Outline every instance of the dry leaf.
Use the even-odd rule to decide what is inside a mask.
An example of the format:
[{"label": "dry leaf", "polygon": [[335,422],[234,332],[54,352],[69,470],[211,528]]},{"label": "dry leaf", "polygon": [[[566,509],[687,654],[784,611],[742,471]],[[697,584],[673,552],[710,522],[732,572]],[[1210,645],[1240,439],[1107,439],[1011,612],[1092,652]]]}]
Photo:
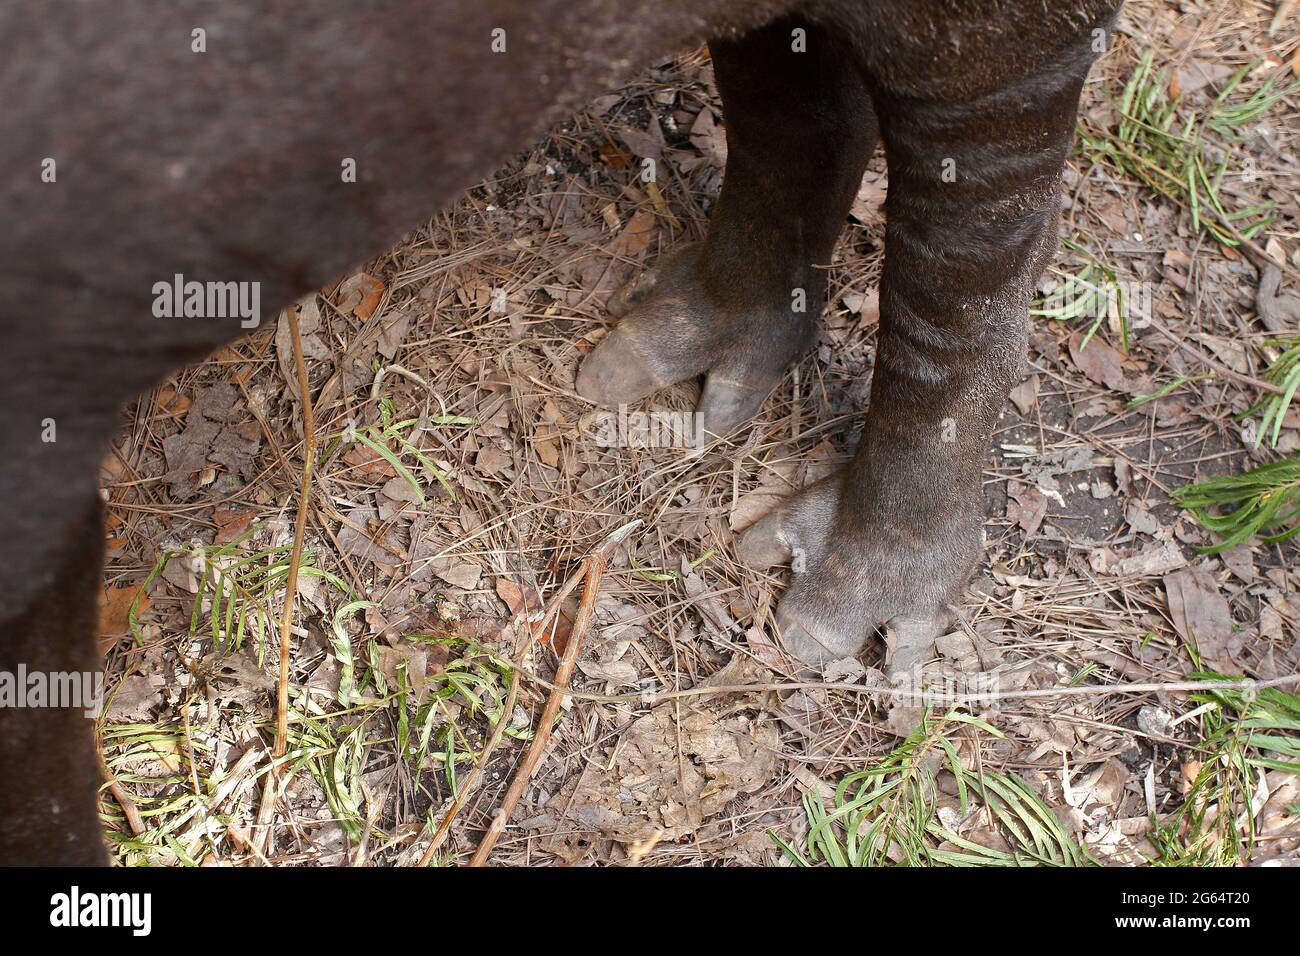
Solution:
[{"label": "dry leaf", "polygon": [[700,110],[689,133],[692,144],[715,165],[720,168],[725,167],[728,153],[724,129],[718,125],[711,109],[706,106]]},{"label": "dry leaf", "polygon": [[1039,378],[1037,374],[1032,374],[1012,389],[1009,396],[1010,399],[1022,416],[1027,415],[1037,405],[1039,386]]},{"label": "dry leaf", "polygon": [[517,618],[531,614],[541,610],[543,605],[540,597],[536,591],[530,587],[524,587],[506,577],[497,577],[495,584],[495,590],[499,598],[507,604],[513,617]]},{"label": "dry leaf", "polygon": [[290,383],[291,393],[297,399],[297,380],[288,310],[292,310],[297,319],[301,344],[305,362],[324,361],[331,358],[330,349],[320,337],[321,319],[315,295],[311,294],[278,314],[275,336],[276,355],[283,382]]},{"label": "dry leaf", "polygon": [[851,207],[849,214],[852,218],[865,225],[883,219],[883,208],[887,193],[873,173],[868,172],[864,176]]},{"label": "dry leaf", "polygon": [[213,543],[218,546],[227,544],[239,538],[248,528],[258,513],[255,509],[219,506],[213,510],[212,519],[217,528]]},{"label": "dry leaf", "polygon": [[1048,498],[1036,486],[1018,486],[1008,491],[1006,517],[1020,526],[1028,537],[1034,535],[1041,525],[1048,508]]},{"label": "dry leaf", "polygon": [[473,590],[477,587],[483,570],[477,565],[470,562],[458,561],[448,557],[433,560],[430,565],[435,575],[450,585],[466,590]]},{"label": "dry leaf", "polygon": [[547,439],[535,439],[533,443],[534,450],[538,459],[548,466],[554,468],[558,467],[559,461],[559,454],[558,449],[554,441]]},{"label": "dry leaf", "polygon": [[646,209],[638,209],[610,244],[610,252],[617,257],[638,260],[647,249],[654,235],[657,224],[654,213]]},{"label": "dry leaf", "polygon": [[149,608],[151,603],[147,594],[141,593],[141,584],[113,586],[104,589],[100,606],[98,633],[101,638],[116,639],[128,634],[130,629],[128,618],[130,610],[138,594],[139,602],[136,608],[137,618]]},{"label": "dry leaf", "polygon": [[162,675],[153,674],[149,675],[134,675],[123,678],[114,689],[104,715],[105,722],[111,724],[143,721],[150,717],[154,708],[161,702],[160,694],[166,683]]},{"label": "dry leaf", "polygon": [[[704,700],[687,709],[669,702],[657,706],[629,726],[611,757],[602,759],[602,773],[574,773],[564,787],[546,803],[547,813],[532,826],[544,826],[557,815],[623,843],[648,839],[659,830],[663,840],[679,840],[691,834],[735,798],[762,789],[773,771],[780,736],[774,724],[737,714],[737,697]],[[704,684],[752,683],[771,679],[771,673],[747,658],[726,666]]]},{"label": "dry leaf", "polygon": [[1080,331],[1070,338],[1069,345],[1069,353],[1073,362],[1089,379],[1110,389],[1122,392],[1132,392],[1132,387],[1124,370],[1122,354],[1095,336],[1083,347],[1082,342],[1086,332]]},{"label": "dry leaf", "polygon": [[339,286],[336,307],[340,312],[353,314],[362,319],[369,319],[381,301],[385,290],[384,284],[378,279],[364,272],[355,274],[347,279]]},{"label": "dry leaf", "polygon": [[1186,569],[1165,576],[1163,580],[1172,622],[1178,634],[1190,643],[1207,660],[1223,660],[1228,651],[1233,634],[1231,611],[1228,602],[1219,590],[1211,574],[1194,569]]}]

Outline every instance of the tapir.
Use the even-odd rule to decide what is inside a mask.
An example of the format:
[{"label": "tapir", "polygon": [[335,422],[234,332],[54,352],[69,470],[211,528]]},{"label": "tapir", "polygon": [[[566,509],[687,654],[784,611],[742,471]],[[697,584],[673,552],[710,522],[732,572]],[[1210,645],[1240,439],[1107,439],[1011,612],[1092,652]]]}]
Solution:
[{"label": "tapir", "polygon": [[[814,340],[828,262],[878,138],[888,161],[886,248],[870,401],[853,461],[764,517],[737,545],[741,558],[758,566],[799,559],[775,621],[791,655],[812,663],[852,655],[882,632],[899,659],[920,659],[957,604],[981,548],[981,469],[995,422],[1025,359],[1028,300],[1057,239],[1060,180],[1087,71],[1109,43],[1120,0],[384,0],[362,3],[327,0],[47,0],[0,9],[0,322],[5,357],[0,394],[0,673],[88,673],[98,668],[94,636],[104,545],[96,469],[132,397],[247,330],[246,315],[158,311],[159,282],[252,283],[267,315],[383,250],[565,116],[659,59],[707,40],[722,103],[728,152],[723,183],[704,240],[673,248],[609,305],[622,318],[579,367],[575,391],[597,405],[629,404],[682,379],[703,379],[698,410],[707,433],[734,436]],[[107,859],[96,819],[99,778],[90,722],[79,707],[0,707],[0,863],[101,864]]]}]

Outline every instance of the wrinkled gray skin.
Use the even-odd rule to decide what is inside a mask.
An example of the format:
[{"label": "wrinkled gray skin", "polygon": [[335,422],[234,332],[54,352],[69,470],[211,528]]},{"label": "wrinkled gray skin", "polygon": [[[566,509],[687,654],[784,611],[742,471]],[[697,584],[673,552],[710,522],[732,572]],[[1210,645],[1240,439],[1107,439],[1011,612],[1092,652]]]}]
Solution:
[{"label": "wrinkled gray skin", "polygon": [[[979,555],[981,465],[994,421],[1023,360],[1027,298],[1055,236],[1059,178],[1082,82],[1119,0],[873,0],[801,3],[680,0],[633,5],[605,0],[391,0],[371,3],[271,0],[242,6],[223,0],[49,1],[0,9],[0,209],[0,314],[6,351],[0,403],[0,670],[91,671],[102,547],[95,472],[124,402],[168,373],[242,333],[237,319],[155,319],[152,285],[179,272],[191,280],[260,282],[263,317],[377,253],[568,112],[664,55],[710,38],[730,144],[725,183],[706,241],[675,250],[614,305],[626,317],[579,371],[578,390],[597,402],[631,401],[671,382],[703,374],[705,428],[727,434],[753,414],[789,364],[811,344],[832,248],[877,135],[883,137],[890,167],[887,245],[875,379],[860,446],[852,465],[760,522],[739,545],[755,564],[783,562],[796,548],[799,570],[777,613],[786,648],[810,662],[855,653],[878,627],[886,627],[895,664],[921,659]],[[0,709],[0,863],[104,863],[96,816],[97,773],[89,723],[78,709]],[[358,183],[341,182],[343,159],[356,159]],[[806,53],[791,51],[793,29],[807,30]],[[495,28],[506,29],[507,53],[490,50]],[[193,29],[206,30],[207,52],[191,51]],[[793,289],[806,290],[807,312],[791,311]],[[57,182],[41,182],[44,159],[56,160]],[[57,422],[57,442],[41,440],[47,418]],[[944,159],[955,161],[955,181],[944,182]]]}]

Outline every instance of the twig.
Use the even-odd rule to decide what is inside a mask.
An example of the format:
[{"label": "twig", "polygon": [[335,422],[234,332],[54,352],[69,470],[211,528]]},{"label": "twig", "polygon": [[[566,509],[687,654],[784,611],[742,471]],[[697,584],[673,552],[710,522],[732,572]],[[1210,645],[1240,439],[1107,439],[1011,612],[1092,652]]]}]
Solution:
[{"label": "twig", "polygon": [[549,689],[562,691],[574,699],[608,703],[640,703],[652,705],[669,700],[737,693],[774,692],[801,690],[839,691],[872,696],[913,698],[946,703],[978,703],[999,700],[1168,692],[1231,690],[1248,692],[1300,683],[1300,673],[1263,680],[1247,679],[1240,680],[1126,683],[1031,689],[1015,691],[996,691],[961,693],[948,693],[940,689],[930,692],[912,687],[896,687],[838,682],[776,682],[703,686],[659,693],[649,692],[609,695],[570,690],[521,668],[523,678]]},{"label": "twig", "polygon": [[485,865],[499,837],[532,777],[551,738],[551,730],[564,695],[563,689],[570,679],[582,638],[593,614],[599,584],[604,567],[604,560],[587,561],[587,577],[580,606],[568,643],[556,669],[556,687],[549,696],[539,719],[533,740],[481,842],[469,865],[474,868]]},{"label": "twig", "polygon": [[297,318],[295,310],[291,309],[285,311],[291,335],[295,367],[302,413],[304,443],[303,448],[304,463],[301,477],[293,543],[288,571],[283,611],[280,624],[280,663],[277,693],[277,719],[273,758],[280,758],[285,754],[287,747],[288,693],[290,669],[291,626],[308,509],[312,465],[315,454],[314,412],[309,393],[309,388]]},{"label": "twig", "polygon": [[373,381],[371,391],[371,401],[378,401],[381,382],[387,373],[392,372],[403,376],[415,382],[427,390],[432,391],[431,387],[422,377],[400,365],[392,364],[380,368]]},{"label": "twig", "polygon": [[101,777],[108,783],[108,788],[120,806],[133,835],[138,836],[142,835],[147,828],[136,806],[125,789],[108,766],[101,742],[97,739],[96,752]]},{"label": "twig", "polygon": [[279,676],[277,686],[276,725],[271,768],[265,779],[257,821],[259,829],[254,836],[254,846],[259,856],[263,856],[271,834],[274,806],[279,788],[279,776],[275,761],[284,756],[287,750],[288,704],[291,646],[291,626],[308,509],[311,473],[315,452],[314,410],[311,401],[296,310],[288,308],[285,312],[291,335],[295,368],[303,423],[303,451],[304,461],[300,484],[294,534],[279,632],[280,644]]},{"label": "twig", "polygon": [[362,867],[367,864],[369,851],[369,844],[376,822],[386,803],[388,795],[391,790],[395,775],[390,772],[385,781],[381,791],[377,798],[370,792],[363,779],[362,788],[366,797],[368,808],[367,816],[362,831],[362,836],[353,854],[349,865],[355,867]]},{"label": "twig", "polygon": [[210,799],[204,798],[194,802],[186,811],[169,824],[175,832],[180,826],[202,812],[205,818],[217,812],[223,803],[245,782],[245,778],[265,751],[257,747],[252,747],[244,753],[232,767],[227,770],[225,775],[216,787]]},{"label": "twig", "polygon": [[511,676],[501,717],[494,728],[491,736],[471,771],[461,784],[454,799],[417,864],[420,867],[427,867],[449,833],[452,824],[477,786],[490,757],[500,743],[517,699],[520,672],[524,672],[523,661],[553,618],[558,628],[558,613],[562,603],[584,578],[587,569],[585,561],[579,568],[551,598],[533,627],[529,629],[527,638],[517,650],[514,662],[510,664]]},{"label": "twig", "polygon": [[1243,373],[1239,373],[1184,341],[1178,336],[1153,317],[1147,317],[1146,322],[1157,332],[1224,377],[1236,380],[1261,390],[1278,394],[1286,394],[1284,389],[1271,383]]},{"label": "twig", "polygon": [[455,820],[469,797],[475,790],[490,757],[499,744],[509,723],[517,697],[519,682],[519,670],[513,668],[505,702],[501,714],[491,736],[470,773],[458,788],[454,799],[417,864],[420,868],[429,866],[435,854],[445,841]]},{"label": "twig", "polygon": [[582,639],[593,617],[601,579],[610,552],[643,522],[639,519],[622,526],[607,537],[598,549],[584,560],[579,576],[585,578],[583,593],[567,644],[557,667],[552,691],[545,704],[532,742],[482,840],[469,865],[474,868],[484,866],[537,768],[551,738],[551,732],[575,665]]},{"label": "twig", "polygon": [[255,855],[266,865],[274,815],[274,811],[279,792],[279,777],[273,761],[263,780],[261,796],[252,836],[252,844]]},{"label": "twig", "polygon": [[[1243,678],[1239,680],[1121,683],[1049,688],[1033,688],[1028,690],[951,693],[918,691],[914,686],[890,686],[835,682],[793,681],[701,686],[659,693],[651,690],[620,694],[600,694],[569,689],[519,666],[516,670],[524,679],[553,691],[560,691],[574,699],[605,703],[639,703],[651,705],[670,700],[738,693],[807,690],[837,691],[886,697],[916,697],[955,703],[979,702],[997,700],[1077,696],[1105,696],[1114,694],[1219,690],[1254,691],[1300,683],[1300,672],[1267,679]],[[495,657],[490,648],[471,641],[479,652]]]}]

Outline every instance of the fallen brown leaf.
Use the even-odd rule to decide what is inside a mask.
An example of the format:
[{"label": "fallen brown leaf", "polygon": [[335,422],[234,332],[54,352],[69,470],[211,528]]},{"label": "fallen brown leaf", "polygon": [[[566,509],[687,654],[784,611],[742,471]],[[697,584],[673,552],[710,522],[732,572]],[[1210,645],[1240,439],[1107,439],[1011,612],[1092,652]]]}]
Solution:
[{"label": "fallen brown leaf", "polygon": [[1229,656],[1231,640],[1234,636],[1230,607],[1209,572],[1193,569],[1185,569],[1166,575],[1163,579],[1171,620],[1178,634],[1191,644],[1201,656],[1210,661],[1225,661]]},{"label": "fallen brown leaf", "polygon": [[230,543],[240,537],[248,528],[258,512],[253,509],[220,506],[214,509],[212,519],[217,528],[213,543],[218,546]]},{"label": "fallen brown leaf", "polygon": [[351,276],[340,285],[338,292],[340,299],[336,306],[340,312],[350,312],[363,320],[371,317],[385,293],[385,285],[378,279],[364,272]]},{"label": "fallen brown leaf", "polygon": [[138,594],[139,600],[136,611],[137,617],[148,609],[151,603],[147,594],[141,593],[141,585],[137,584],[106,587],[102,593],[98,625],[98,636],[111,642],[129,633],[129,614]]},{"label": "fallen brown leaf", "polygon": [[1081,330],[1069,339],[1069,353],[1073,362],[1087,378],[1112,390],[1128,393],[1132,390],[1123,366],[1123,356],[1115,349],[1095,336],[1088,341],[1085,347],[1082,343],[1086,332]]}]

